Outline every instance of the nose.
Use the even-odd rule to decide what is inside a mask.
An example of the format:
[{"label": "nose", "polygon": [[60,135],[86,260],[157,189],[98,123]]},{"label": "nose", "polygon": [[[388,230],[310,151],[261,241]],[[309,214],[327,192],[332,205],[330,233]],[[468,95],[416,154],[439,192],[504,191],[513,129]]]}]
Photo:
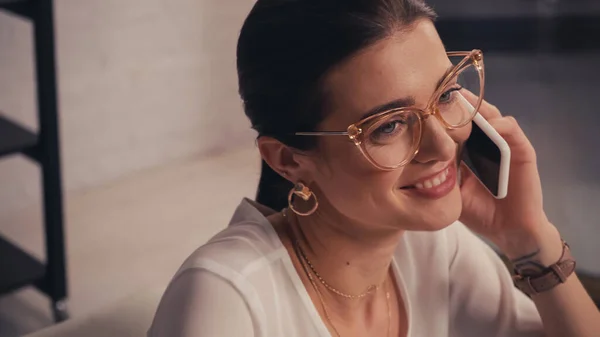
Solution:
[{"label": "nose", "polygon": [[455,156],[456,148],[456,142],[451,138],[446,129],[437,118],[427,118],[423,121],[422,128],[422,137],[419,151],[413,160],[420,163],[443,162],[450,161]]}]

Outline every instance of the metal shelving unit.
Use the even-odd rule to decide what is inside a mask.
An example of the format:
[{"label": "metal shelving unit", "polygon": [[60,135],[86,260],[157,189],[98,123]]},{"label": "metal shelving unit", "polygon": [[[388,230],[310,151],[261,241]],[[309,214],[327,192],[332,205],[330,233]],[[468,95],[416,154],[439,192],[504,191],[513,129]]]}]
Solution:
[{"label": "metal shelving unit", "polygon": [[54,37],[53,4],[52,0],[0,0],[0,10],[8,12],[22,19],[29,20],[33,26],[33,32],[35,60],[35,71],[37,86],[37,105],[39,124],[39,130],[37,134],[28,130],[0,114],[0,158],[8,155],[23,154],[40,166],[42,177],[44,226],[46,259],[41,261],[29,255],[12,242],[0,236],[0,294],[5,294],[31,284],[36,287],[50,298],[55,321],[62,321],[68,318],[66,307],[67,291],[64,234],[63,229],[63,212],[60,163],[57,92]]}]

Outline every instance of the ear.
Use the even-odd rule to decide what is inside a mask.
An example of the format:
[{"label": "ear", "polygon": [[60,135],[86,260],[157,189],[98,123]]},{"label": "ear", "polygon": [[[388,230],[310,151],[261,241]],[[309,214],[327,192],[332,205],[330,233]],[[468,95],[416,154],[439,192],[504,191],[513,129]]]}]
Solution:
[{"label": "ear", "polygon": [[260,136],[257,141],[258,147],[262,157],[272,169],[286,179],[294,183],[301,180],[309,184],[310,177],[309,173],[311,165],[311,162],[307,155],[284,144],[280,141],[271,137],[263,136]]}]

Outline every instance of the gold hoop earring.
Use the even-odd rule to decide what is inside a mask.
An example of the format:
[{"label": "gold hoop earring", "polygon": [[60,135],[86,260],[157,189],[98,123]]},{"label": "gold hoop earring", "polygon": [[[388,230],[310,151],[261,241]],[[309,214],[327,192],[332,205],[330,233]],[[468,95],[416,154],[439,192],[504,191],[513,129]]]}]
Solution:
[{"label": "gold hoop earring", "polygon": [[[288,195],[288,203],[289,209],[299,216],[308,216],[312,214],[317,210],[318,206],[318,200],[316,196],[305,184],[301,182],[297,182],[294,187],[290,191]],[[312,198],[314,201],[312,206],[309,210],[304,212],[299,210],[297,206],[295,206],[293,200],[295,195],[300,198],[305,202],[308,202]]]}]

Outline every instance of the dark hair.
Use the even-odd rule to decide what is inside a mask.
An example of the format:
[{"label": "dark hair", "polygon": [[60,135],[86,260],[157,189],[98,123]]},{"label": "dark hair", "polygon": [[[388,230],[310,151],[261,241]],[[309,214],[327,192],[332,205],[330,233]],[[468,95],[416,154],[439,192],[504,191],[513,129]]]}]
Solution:
[{"label": "dark hair", "polygon": [[[269,136],[297,149],[306,150],[316,146],[315,137],[293,137],[294,132],[315,130],[324,117],[325,96],[322,83],[329,70],[362,49],[387,37],[399,30],[407,28],[419,18],[435,19],[435,12],[420,0],[258,0],[243,25],[237,45],[237,67],[239,79],[239,92],[244,104],[245,112],[259,136]],[[256,201],[277,210],[287,206],[287,194],[293,185],[277,173],[263,160]]]}]

